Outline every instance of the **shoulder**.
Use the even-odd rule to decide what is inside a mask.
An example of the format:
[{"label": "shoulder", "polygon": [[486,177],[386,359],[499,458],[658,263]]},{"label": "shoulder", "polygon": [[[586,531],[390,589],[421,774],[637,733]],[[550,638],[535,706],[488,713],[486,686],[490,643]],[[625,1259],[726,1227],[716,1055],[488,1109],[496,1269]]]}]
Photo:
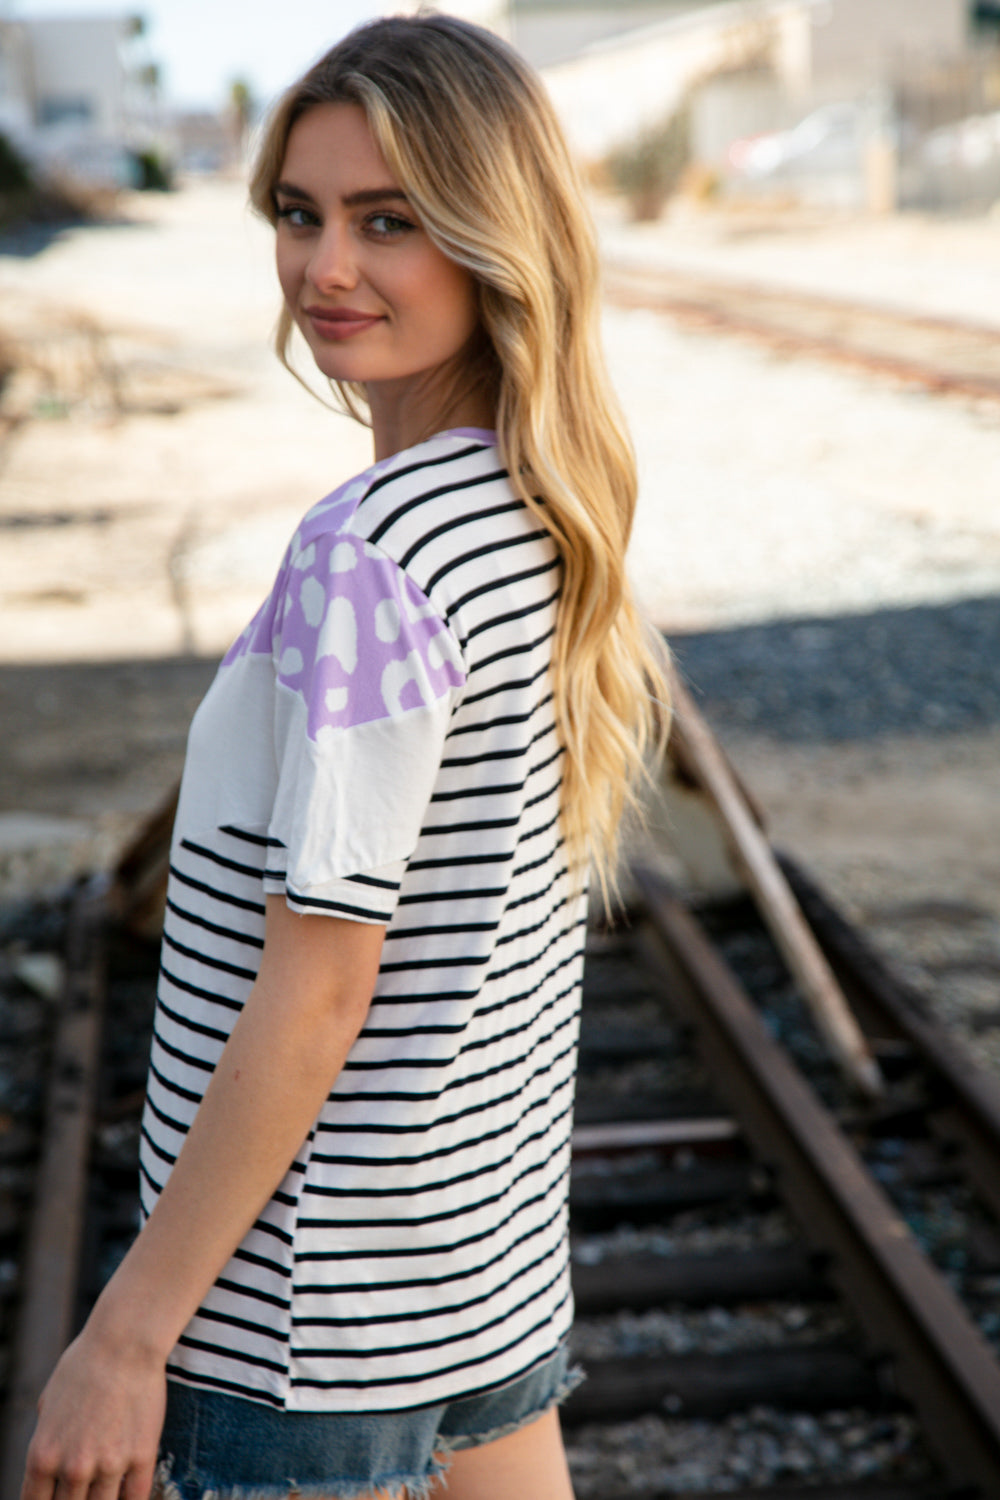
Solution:
[{"label": "shoulder", "polygon": [[310,569],[318,552],[333,552],[341,541],[349,543],[338,556],[346,562],[353,543],[363,542],[399,562],[404,546],[396,545],[401,537],[428,527],[432,510],[456,507],[456,498],[462,491],[498,487],[513,501],[507,474],[501,463],[494,433],[479,429],[456,429],[439,434],[376,463],[324,497],[305,514],[283,559],[285,569]]},{"label": "shoulder", "polygon": [[438,435],[421,444],[393,456],[371,480],[352,520],[350,529],[407,569],[418,546],[430,535],[439,535],[460,526],[470,515],[501,506],[515,513],[523,508],[515,497],[493,435],[459,430]]}]

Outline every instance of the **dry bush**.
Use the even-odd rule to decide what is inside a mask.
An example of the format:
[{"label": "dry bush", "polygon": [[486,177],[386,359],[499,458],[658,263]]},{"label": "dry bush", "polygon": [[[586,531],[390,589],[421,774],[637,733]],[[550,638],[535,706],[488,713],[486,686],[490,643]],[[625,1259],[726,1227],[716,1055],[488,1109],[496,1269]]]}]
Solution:
[{"label": "dry bush", "polygon": [[685,98],[669,116],[609,153],[603,164],[615,189],[626,197],[633,219],[640,221],[654,220],[659,217],[667,200],[678,186],[690,159],[690,102]]},{"label": "dry bush", "polygon": [[92,187],[54,176],[40,179],[4,134],[0,131],[0,232],[28,224],[39,225],[82,222],[106,218],[114,214],[118,195],[113,189]]}]

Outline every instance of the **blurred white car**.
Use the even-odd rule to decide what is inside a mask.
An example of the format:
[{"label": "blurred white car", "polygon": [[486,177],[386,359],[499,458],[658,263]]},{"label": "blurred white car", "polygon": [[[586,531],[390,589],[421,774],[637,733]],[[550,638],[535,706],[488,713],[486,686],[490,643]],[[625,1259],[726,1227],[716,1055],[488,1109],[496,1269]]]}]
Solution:
[{"label": "blurred white car", "polygon": [[925,158],[930,164],[976,169],[988,166],[1000,160],[1000,112],[974,116],[948,126],[940,127],[929,134],[923,142],[922,151]]},{"label": "blurred white car", "polygon": [[849,170],[857,165],[861,130],[861,109],[855,101],[843,101],[820,107],[787,130],[737,140],[732,143],[727,154],[729,166],[739,174],[756,178],[775,176],[787,170],[818,172]]}]

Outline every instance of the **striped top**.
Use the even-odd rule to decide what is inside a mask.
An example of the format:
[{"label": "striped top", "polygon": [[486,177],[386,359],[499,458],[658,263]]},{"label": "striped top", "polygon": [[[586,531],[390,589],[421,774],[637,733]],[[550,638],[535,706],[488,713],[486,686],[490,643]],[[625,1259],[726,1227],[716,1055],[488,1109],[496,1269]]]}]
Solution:
[{"label": "striped top", "polygon": [[284,893],[292,908],[388,925],[382,963],[368,1019],[316,1122],[282,1182],[181,1337],[167,1368],[172,1378],[296,1411],[381,1411],[454,1399],[510,1381],[552,1355],[571,1323],[567,1230],[567,1181],[585,902],[571,887],[559,825],[561,760],[548,678],[560,571],[553,541],[511,489],[491,434],[459,428],[379,463],[311,509],[291,543],[269,598],[228,654],[192,725],[175,832],[141,1158],[143,1212],[151,1211],[256,972],[263,941],[265,893]]}]

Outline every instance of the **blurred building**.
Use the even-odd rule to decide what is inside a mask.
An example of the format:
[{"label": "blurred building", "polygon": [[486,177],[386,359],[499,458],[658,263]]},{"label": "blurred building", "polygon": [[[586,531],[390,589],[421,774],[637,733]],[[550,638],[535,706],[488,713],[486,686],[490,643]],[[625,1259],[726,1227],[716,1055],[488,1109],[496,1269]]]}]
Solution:
[{"label": "blurred building", "polygon": [[674,111],[685,111],[694,159],[726,185],[840,205],[954,207],[1000,200],[1000,1],[984,0],[625,0],[613,7],[584,0],[508,0],[508,26],[515,44],[541,68],[577,153],[590,162],[653,133]]},{"label": "blurred building", "polygon": [[[500,34],[510,37],[511,0],[442,0],[438,8],[461,17],[473,23],[491,28]],[[392,7],[396,12],[400,9],[418,9],[422,0],[408,0],[405,5]]]},{"label": "blurred building", "polygon": [[539,69],[546,69],[571,60],[600,43],[628,36],[663,21],[684,16],[719,4],[719,0],[625,0],[613,5],[583,0],[510,0],[507,8],[509,33],[517,48]]},{"label": "blurred building", "polygon": [[96,185],[120,186],[132,180],[136,156],[153,148],[162,134],[156,70],[144,50],[142,18],[132,15],[0,20],[0,128],[28,160],[46,171]]}]

